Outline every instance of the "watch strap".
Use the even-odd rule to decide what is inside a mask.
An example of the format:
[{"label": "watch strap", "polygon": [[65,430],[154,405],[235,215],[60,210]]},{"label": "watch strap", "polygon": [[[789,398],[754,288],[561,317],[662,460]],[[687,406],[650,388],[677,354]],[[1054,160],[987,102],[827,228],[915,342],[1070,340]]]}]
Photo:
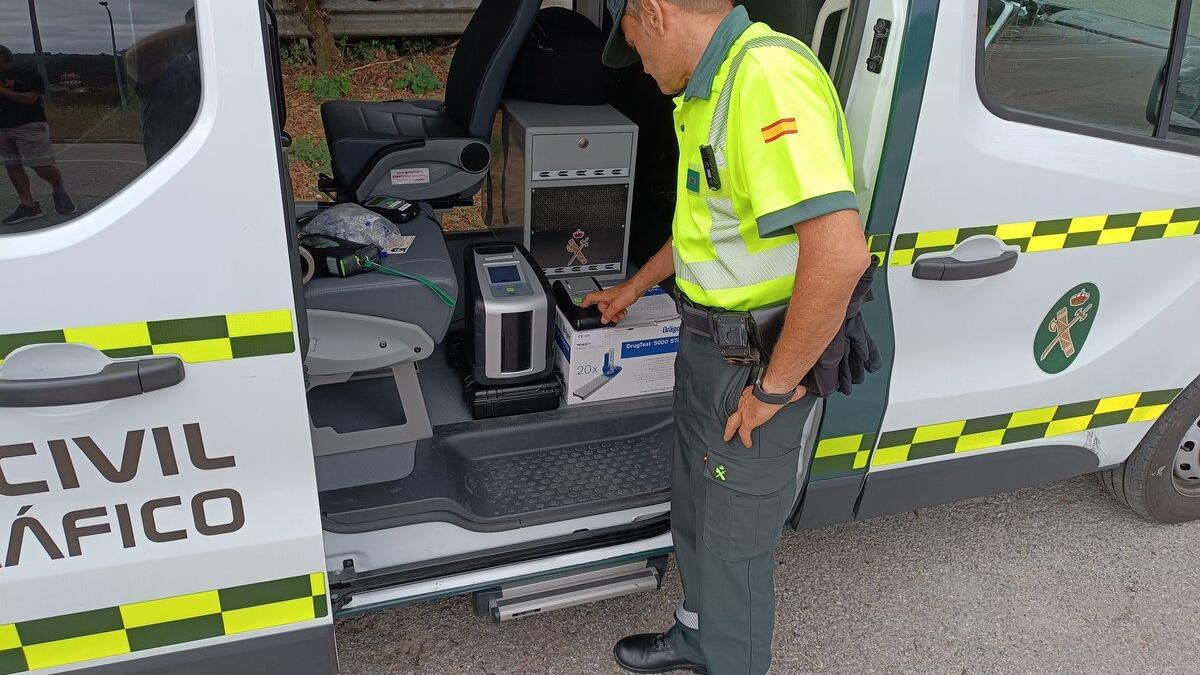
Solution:
[{"label": "watch strap", "polygon": [[770,405],[783,405],[790,402],[796,391],[795,387],[787,392],[777,394],[766,392],[761,385],[761,379],[756,379],[752,388],[752,392],[755,398],[761,402]]}]

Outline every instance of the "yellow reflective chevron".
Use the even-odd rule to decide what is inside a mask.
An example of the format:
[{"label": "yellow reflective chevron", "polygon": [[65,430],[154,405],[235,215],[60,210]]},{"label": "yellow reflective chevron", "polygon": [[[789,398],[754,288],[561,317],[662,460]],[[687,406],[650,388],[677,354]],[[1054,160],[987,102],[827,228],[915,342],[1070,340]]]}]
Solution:
[{"label": "yellow reflective chevron", "polygon": [[192,618],[220,612],[220,600],[217,590],[125,605],[120,608],[124,627],[132,628]]},{"label": "yellow reflective chevron", "polygon": [[1154,420],[1158,418],[1180,390],[1168,389],[1127,394],[1074,403],[1070,403],[970,419],[935,423],[912,428],[889,431],[882,433],[871,462],[871,467],[884,467],[920,459],[981,450],[1027,441],[1053,437],[1101,427]]},{"label": "yellow reflective chevron", "polygon": [[[1200,229],[1200,206],[1106,215],[1093,215],[1070,218],[1010,223],[990,226],[953,228],[904,233],[893,236],[895,243],[886,265],[894,267],[911,265],[922,255],[951,250],[959,243],[973,236],[992,235],[1011,245],[1019,246],[1022,252],[1034,253],[1083,247],[1133,243],[1143,241],[1196,235]],[[892,237],[886,233],[869,236],[871,252],[878,254],[887,252]]]},{"label": "yellow reflective chevron", "polygon": [[270,311],[139,322],[0,335],[0,365],[15,350],[28,345],[72,343],[89,345],[115,359],[155,355],[176,355],[186,362],[195,363],[291,353],[296,350],[290,309]]},{"label": "yellow reflective chevron", "polygon": [[847,435],[820,439],[816,446],[811,466],[812,480],[821,480],[859,473],[866,469],[870,457],[870,467],[885,467],[919,459],[983,450],[1026,441],[1047,438],[1107,426],[1157,420],[1178,393],[1179,388],[1117,395],[1094,400],[1035,408],[978,418],[933,423],[911,428],[887,431],[880,435],[877,447],[874,433]]},{"label": "yellow reflective chevron", "polygon": [[73,664],[151,649],[325,618],[328,613],[324,573],[311,574],[159,599],[4,625],[0,625],[0,673],[7,674]]}]

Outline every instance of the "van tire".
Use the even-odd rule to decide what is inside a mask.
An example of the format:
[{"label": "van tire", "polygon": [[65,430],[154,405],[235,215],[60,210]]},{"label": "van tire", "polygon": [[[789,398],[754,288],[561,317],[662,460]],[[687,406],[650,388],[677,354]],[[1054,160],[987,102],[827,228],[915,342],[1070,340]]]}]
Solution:
[{"label": "van tire", "polygon": [[[1119,466],[1099,472],[1097,476],[1102,486],[1120,502],[1142,517],[1159,523],[1179,523],[1200,519],[1200,485],[1183,492],[1177,487],[1178,480],[1175,475],[1175,466],[1184,436],[1200,417],[1200,379],[1184,389],[1167,408],[1127,459]],[[1200,446],[1191,450],[1200,461]]]}]

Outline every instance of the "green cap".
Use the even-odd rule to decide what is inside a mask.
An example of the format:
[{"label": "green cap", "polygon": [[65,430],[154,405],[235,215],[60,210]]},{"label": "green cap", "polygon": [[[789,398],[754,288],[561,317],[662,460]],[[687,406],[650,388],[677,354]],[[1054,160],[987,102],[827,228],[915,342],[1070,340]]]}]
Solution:
[{"label": "green cap", "polygon": [[625,12],[628,0],[606,0],[607,7],[613,18],[614,24],[602,57],[603,64],[610,68],[618,69],[627,67],[639,62],[640,58],[636,51],[629,46],[622,33],[621,26],[621,20]]}]

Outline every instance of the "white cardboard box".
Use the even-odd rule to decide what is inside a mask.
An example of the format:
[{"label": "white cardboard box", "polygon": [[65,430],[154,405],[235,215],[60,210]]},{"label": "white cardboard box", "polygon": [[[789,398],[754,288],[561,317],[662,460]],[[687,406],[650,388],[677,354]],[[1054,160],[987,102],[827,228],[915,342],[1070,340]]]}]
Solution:
[{"label": "white cardboard box", "polygon": [[680,323],[674,299],[659,287],[654,287],[630,307],[627,317],[617,325],[583,331],[575,331],[561,312],[556,310],[557,361],[566,383],[564,397],[568,405],[595,402],[669,391],[674,387],[674,362],[678,347]]}]

